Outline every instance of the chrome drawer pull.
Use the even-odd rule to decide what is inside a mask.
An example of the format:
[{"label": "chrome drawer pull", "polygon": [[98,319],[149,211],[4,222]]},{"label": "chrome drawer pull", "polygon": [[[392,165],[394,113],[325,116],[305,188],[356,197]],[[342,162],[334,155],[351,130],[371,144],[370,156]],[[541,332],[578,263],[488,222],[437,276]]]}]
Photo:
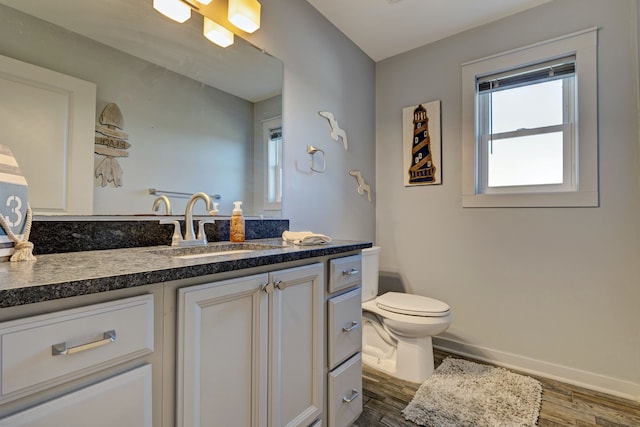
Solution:
[{"label": "chrome drawer pull", "polygon": [[348,276],[355,275],[359,273],[359,271],[357,268],[353,268],[350,270],[343,270],[342,273],[343,276]]},{"label": "chrome drawer pull", "polygon": [[283,290],[287,287],[286,282],[282,281],[279,281],[275,283],[275,288],[281,290]]},{"label": "chrome drawer pull", "polygon": [[358,398],[360,394],[357,389],[352,389],[352,394],[350,397],[346,397],[346,396],[342,399],[344,403],[350,403],[354,400]]},{"label": "chrome drawer pull", "polygon": [[67,348],[67,343],[65,342],[53,345],[52,346],[52,356],[63,355],[68,355],[88,350],[106,345],[110,343],[115,342],[116,338],[116,330],[111,330],[103,333],[103,339],[83,344],[73,347]]},{"label": "chrome drawer pull", "polygon": [[349,325],[348,327],[346,326],[341,329],[345,332],[350,332],[355,329],[359,327],[359,323],[356,321],[351,321],[350,327]]}]

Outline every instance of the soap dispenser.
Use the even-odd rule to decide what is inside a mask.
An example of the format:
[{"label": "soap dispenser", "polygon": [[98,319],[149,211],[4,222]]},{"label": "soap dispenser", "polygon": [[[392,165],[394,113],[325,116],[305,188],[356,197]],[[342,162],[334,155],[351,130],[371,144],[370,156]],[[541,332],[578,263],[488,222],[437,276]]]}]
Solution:
[{"label": "soap dispenser", "polygon": [[242,211],[241,207],[242,203],[241,201],[235,201],[230,222],[230,242],[244,242],[245,238],[245,222]]}]

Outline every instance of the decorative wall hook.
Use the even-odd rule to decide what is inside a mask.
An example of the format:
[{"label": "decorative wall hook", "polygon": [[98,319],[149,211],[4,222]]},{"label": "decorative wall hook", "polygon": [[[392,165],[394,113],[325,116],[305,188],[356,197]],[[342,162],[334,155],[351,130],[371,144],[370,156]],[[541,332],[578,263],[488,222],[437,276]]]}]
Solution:
[{"label": "decorative wall hook", "polygon": [[340,128],[338,122],[335,118],[333,112],[323,111],[319,111],[319,115],[326,118],[329,122],[331,128],[330,137],[336,141],[340,138],[342,138],[343,143],[345,151],[348,150],[348,145],[346,132],[344,129]]},{"label": "decorative wall hook", "polygon": [[[314,146],[308,144],[307,148],[307,152],[310,156],[309,162],[309,166],[310,168],[313,172],[322,173],[325,171],[326,165],[325,159],[325,155],[324,151]],[[314,155],[318,152],[322,153],[322,165],[321,169],[318,169],[314,168]]]},{"label": "decorative wall hook", "polygon": [[353,176],[357,179],[358,186],[357,190],[358,194],[362,195],[366,192],[368,197],[368,201],[371,202],[371,194],[370,185],[367,184],[362,176],[361,171],[357,170],[351,170],[353,171],[349,171],[349,175]]}]

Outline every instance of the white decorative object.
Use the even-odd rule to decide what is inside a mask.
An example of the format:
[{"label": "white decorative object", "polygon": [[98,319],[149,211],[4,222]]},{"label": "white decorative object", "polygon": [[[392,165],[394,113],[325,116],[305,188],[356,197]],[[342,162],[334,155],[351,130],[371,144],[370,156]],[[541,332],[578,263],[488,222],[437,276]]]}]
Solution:
[{"label": "white decorative object", "polygon": [[371,194],[370,185],[367,184],[364,179],[361,173],[361,171],[357,170],[351,170],[353,171],[349,171],[349,175],[353,176],[357,179],[358,186],[357,190],[358,194],[362,195],[366,192],[368,197],[368,201],[371,202]]},{"label": "white decorative object", "polygon": [[34,261],[36,257],[32,256],[33,244],[28,240],[32,221],[32,212],[28,202],[28,185],[11,150],[6,146],[0,144],[0,261],[4,261],[10,258],[11,261]]},{"label": "white decorative object", "polygon": [[328,120],[331,127],[331,131],[330,134],[331,138],[337,141],[342,138],[344,149],[348,151],[348,145],[346,132],[344,129],[340,128],[338,122],[335,118],[333,112],[324,111],[320,111],[319,115],[326,118]]}]

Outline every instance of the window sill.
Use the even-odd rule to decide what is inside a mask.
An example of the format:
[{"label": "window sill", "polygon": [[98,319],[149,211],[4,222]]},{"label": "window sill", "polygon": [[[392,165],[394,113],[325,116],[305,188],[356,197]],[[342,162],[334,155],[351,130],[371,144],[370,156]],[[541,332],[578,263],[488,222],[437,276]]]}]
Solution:
[{"label": "window sill", "polygon": [[467,208],[480,208],[493,207],[497,208],[512,207],[599,207],[599,196],[597,191],[593,192],[586,192],[569,192],[525,194],[467,194],[462,196],[462,207]]}]

